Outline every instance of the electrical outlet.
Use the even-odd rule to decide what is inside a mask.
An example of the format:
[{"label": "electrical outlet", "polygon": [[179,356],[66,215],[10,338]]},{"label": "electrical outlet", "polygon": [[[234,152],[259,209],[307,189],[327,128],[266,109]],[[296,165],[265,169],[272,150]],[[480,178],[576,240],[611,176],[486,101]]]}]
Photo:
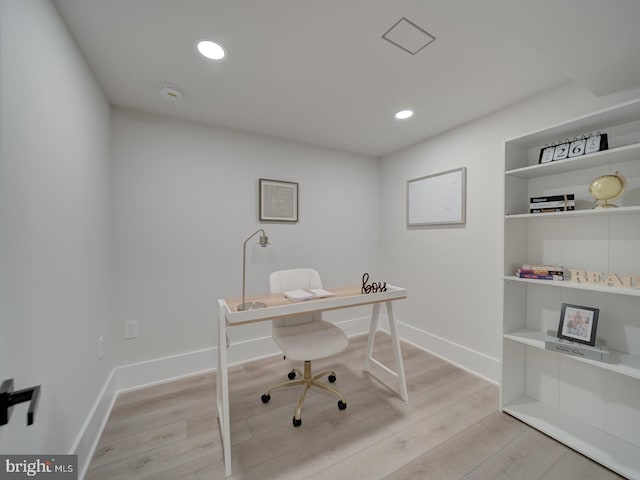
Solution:
[{"label": "electrical outlet", "polygon": [[102,336],[101,335],[98,339],[98,358],[101,359],[104,357],[104,337]]},{"label": "electrical outlet", "polygon": [[128,322],[124,322],[124,339],[129,339],[136,338],[138,335],[138,325],[137,321],[126,321]]}]

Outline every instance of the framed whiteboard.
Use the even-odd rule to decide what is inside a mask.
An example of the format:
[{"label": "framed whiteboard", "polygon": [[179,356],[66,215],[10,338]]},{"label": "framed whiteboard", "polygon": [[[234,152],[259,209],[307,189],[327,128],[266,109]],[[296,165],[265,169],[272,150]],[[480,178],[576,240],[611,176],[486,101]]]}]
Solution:
[{"label": "framed whiteboard", "polygon": [[412,227],[441,225],[464,225],[466,221],[466,166],[456,169],[418,178],[407,181],[407,226]]}]

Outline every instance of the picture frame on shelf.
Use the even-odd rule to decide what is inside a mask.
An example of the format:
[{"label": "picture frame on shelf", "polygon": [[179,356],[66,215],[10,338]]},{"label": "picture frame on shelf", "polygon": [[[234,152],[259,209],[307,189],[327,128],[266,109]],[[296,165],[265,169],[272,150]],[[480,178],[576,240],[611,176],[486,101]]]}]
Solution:
[{"label": "picture frame on shelf", "polygon": [[298,182],[274,180],[261,178],[259,180],[259,218],[260,222],[289,222],[294,223],[298,222]]},{"label": "picture frame on shelf", "polygon": [[560,318],[557,335],[559,338],[587,345],[594,346],[596,341],[596,333],[599,313],[599,309],[590,307],[563,303],[562,305]]}]

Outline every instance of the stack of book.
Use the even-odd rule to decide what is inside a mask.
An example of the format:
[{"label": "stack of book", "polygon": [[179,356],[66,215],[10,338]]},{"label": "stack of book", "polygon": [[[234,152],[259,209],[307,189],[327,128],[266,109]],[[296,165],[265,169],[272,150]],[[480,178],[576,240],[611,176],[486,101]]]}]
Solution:
[{"label": "stack of book", "polygon": [[575,210],[575,194],[566,194],[562,195],[555,195],[539,197],[530,197],[530,213],[537,213],[558,212]]},{"label": "stack of book", "polygon": [[525,264],[516,271],[516,276],[520,278],[524,278],[542,280],[564,280],[564,274],[565,270],[563,266],[549,265],[539,265]]}]

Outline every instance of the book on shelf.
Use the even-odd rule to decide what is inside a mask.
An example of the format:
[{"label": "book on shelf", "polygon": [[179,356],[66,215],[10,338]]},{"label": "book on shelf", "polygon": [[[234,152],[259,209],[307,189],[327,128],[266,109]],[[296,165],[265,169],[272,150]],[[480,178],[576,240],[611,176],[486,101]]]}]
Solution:
[{"label": "book on shelf", "polygon": [[538,213],[557,212],[575,210],[575,194],[567,194],[565,195],[557,195],[538,197],[531,197],[529,206],[530,210],[530,213]]},{"label": "book on shelf", "polygon": [[531,264],[525,263],[521,266],[520,270],[526,271],[549,272],[555,272],[553,271],[561,272],[565,272],[565,267],[560,265],[542,264]]},{"label": "book on shelf", "polygon": [[517,278],[522,278],[542,280],[552,280],[563,281],[564,279],[565,270],[563,266],[551,265],[540,265],[524,264],[521,268],[517,269],[516,274]]},{"label": "book on shelf", "polygon": [[525,268],[518,268],[517,273],[533,274],[550,275],[565,275],[565,270],[561,268],[555,269],[557,268],[548,268],[544,269],[538,268],[531,269]]},{"label": "book on shelf", "polygon": [[297,289],[283,292],[284,296],[289,299],[293,301],[300,301],[313,299],[318,298],[322,298],[329,297],[335,295],[335,294],[329,291],[322,289]]},{"label": "book on shelf", "polygon": [[516,274],[518,278],[534,279],[539,280],[550,280],[563,281],[565,276],[561,275],[553,275],[541,274],[527,273],[517,272]]},{"label": "book on shelf", "polygon": [[539,209],[552,208],[564,208],[575,207],[575,201],[558,201],[550,202],[534,203],[530,203],[530,210],[535,208]]},{"label": "book on shelf", "polygon": [[596,339],[596,345],[594,346],[578,343],[559,338],[556,330],[548,330],[545,339],[545,349],[569,355],[609,363],[610,352],[601,339]]},{"label": "book on shelf", "polygon": [[568,207],[564,207],[542,208],[532,208],[529,213],[533,214],[546,213],[562,212],[571,211],[575,211],[575,206],[569,206]]},{"label": "book on shelf", "polygon": [[530,197],[530,203],[544,203],[560,201],[564,202],[567,201],[575,201],[575,194],[564,194],[560,195],[555,195],[536,197]]}]

